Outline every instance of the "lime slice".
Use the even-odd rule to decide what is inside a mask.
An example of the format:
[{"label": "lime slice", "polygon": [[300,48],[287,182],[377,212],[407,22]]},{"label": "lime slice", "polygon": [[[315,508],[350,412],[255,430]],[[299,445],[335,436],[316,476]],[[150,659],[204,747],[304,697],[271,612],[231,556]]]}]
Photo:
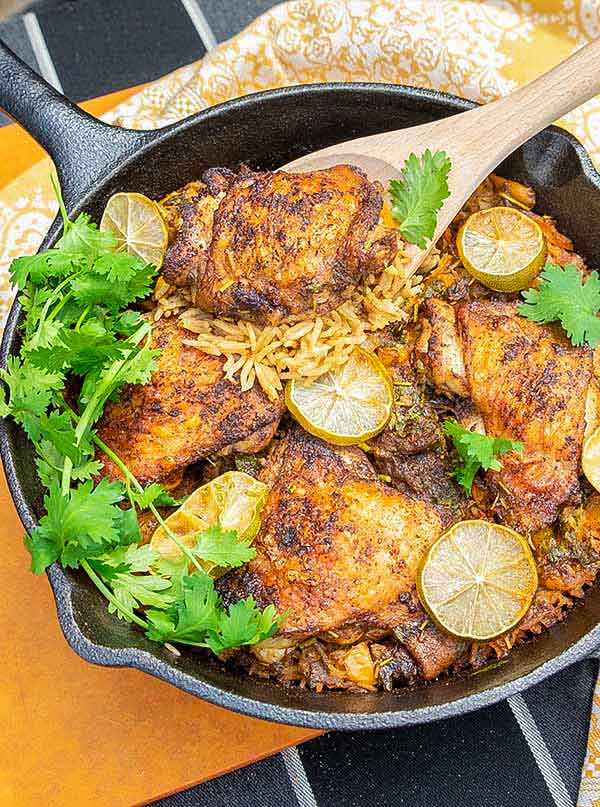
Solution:
[{"label": "lime slice", "polygon": [[544,265],[547,252],[545,237],[538,223],[520,210],[507,207],[495,207],[476,212],[470,216],[462,227],[457,237],[457,246],[460,257],[466,269],[486,287],[501,292],[514,292],[528,287]]},{"label": "lime slice", "polygon": [[598,427],[584,443],[582,455],[582,468],[585,475],[592,486],[598,491],[600,491],[600,427]]},{"label": "lime slice", "polygon": [[537,587],[537,573],[535,561],[527,540],[509,528],[482,520],[461,521],[443,534],[430,548],[418,573],[417,588],[421,602],[432,618],[442,629],[453,636],[481,642],[489,641],[512,629],[529,609]]},{"label": "lime slice", "polygon": [[286,388],[286,405],[293,416],[308,432],[328,442],[340,445],[358,444],[374,436],[384,428],[391,415],[394,399],[392,382],[384,366],[375,355],[361,348],[356,348],[346,363],[340,368],[326,373],[310,383],[290,381]]},{"label": "lime slice", "polygon": [[[184,546],[193,547],[197,534],[211,526],[218,524],[225,530],[236,530],[239,539],[253,539],[260,527],[260,514],[265,503],[268,490],[266,485],[245,473],[237,471],[229,471],[210,481],[193,492],[180,507],[165,520],[167,526]],[[160,525],[151,536],[151,547],[162,557],[175,560],[181,557],[181,551]],[[203,563],[204,568],[216,577],[219,571],[213,564]]]},{"label": "lime slice", "polygon": [[162,265],[168,244],[168,230],[159,206],[152,200],[140,193],[122,193],[114,194],[108,201],[101,220],[100,229],[114,234],[118,243],[118,251],[125,251],[129,254],[139,257],[147,263],[152,264],[158,268]]}]

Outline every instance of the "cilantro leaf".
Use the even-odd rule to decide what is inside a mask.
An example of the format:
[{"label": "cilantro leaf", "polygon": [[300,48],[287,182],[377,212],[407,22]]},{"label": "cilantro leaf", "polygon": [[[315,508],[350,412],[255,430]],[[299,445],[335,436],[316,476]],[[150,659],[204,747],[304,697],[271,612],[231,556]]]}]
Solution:
[{"label": "cilantro leaf", "polygon": [[451,161],[444,151],[438,151],[433,154],[427,149],[420,159],[413,153],[408,157],[402,170],[402,180],[390,180],[390,192],[392,199],[392,214],[400,223],[400,231],[405,240],[424,249],[427,241],[433,237],[437,222],[437,214],[446,198],[450,195],[448,184],[448,176],[451,169]]},{"label": "cilantro leaf", "polygon": [[[150,348],[150,342],[147,338],[145,344],[140,348],[136,347],[135,352],[124,367],[119,375],[114,389],[126,384],[147,384],[150,380],[152,374],[156,367],[156,361],[160,354],[160,349]],[[124,341],[124,345],[127,347],[129,343]]]},{"label": "cilantro leaf", "polygon": [[172,641],[209,647],[217,654],[227,649],[256,643],[273,635],[280,627],[285,617],[277,617],[274,606],[270,605],[260,612],[253,598],[249,597],[231,605],[228,612],[222,607],[212,579],[207,575],[196,572],[191,576],[183,577],[183,596],[166,612],[151,610],[146,613],[149,626],[147,637],[159,642]]},{"label": "cilantro leaf", "polygon": [[142,492],[132,492],[132,499],[136,506],[142,511],[148,509],[152,503],[158,507],[170,507],[179,506],[185,500],[181,499],[177,500],[168,493],[160,483],[152,483],[145,488]]},{"label": "cilantro leaf", "polygon": [[156,554],[149,545],[139,546],[131,546],[125,547],[117,547],[109,553],[89,561],[92,567],[111,587],[117,603],[109,603],[108,609],[110,613],[116,612],[120,618],[130,621],[128,613],[142,606],[164,609],[170,606],[176,598],[165,591],[171,588],[170,580],[155,574],[143,574],[149,572],[151,563],[155,560]]},{"label": "cilantro leaf", "polygon": [[48,416],[44,413],[40,414],[39,427],[40,435],[44,440],[53,445],[58,453],[68,457],[73,463],[77,464],[82,461],[82,450],[77,444],[75,433],[70,414],[66,412],[60,413],[54,409]]},{"label": "cilantro leaf", "polygon": [[84,375],[94,369],[101,368],[106,364],[122,358],[124,351],[124,343],[105,331],[96,321],[92,320],[83,325],[79,331],[71,329],[64,329],[58,337],[57,343],[49,347],[43,347],[31,352],[28,357],[34,365],[53,371],[63,371],[70,370],[77,375]]},{"label": "cilantro leaf", "polygon": [[97,476],[102,468],[103,465],[101,461],[97,460],[86,460],[77,465],[74,465],[71,471],[71,476],[73,480],[83,481]]},{"label": "cilantro leaf", "polygon": [[78,217],[66,230],[61,238],[56,242],[55,249],[63,253],[76,255],[78,259],[82,257],[93,260],[106,253],[112,252],[116,249],[117,243],[115,236],[109,232],[99,230],[96,224],[91,222],[90,216],[83,212]]},{"label": "cilantro leaf", "polygon": [[140,573],[145,572],[149,572],[152,565],[158,557],[156,552],[149,544],[138,546],[133,545],[127,546],[117,546],[111,552],[101,556],[90,563],[95,567],[100,562],[111,571],[105,571],[106,578],[111,580],[116,571],[127,571]]},{"label": "cilantro leaf", "polygon": [[100,257],[94,263],[94,272],[105,277],[113,283],[127,283],[131,281],[146,268],[152,268],[141,259],[124,252],[119,253],[114,253]]},{"label": "cilantro leaf", "polygon": [[183,555],[175,558],[159,555],[157,559],[152,563],[152,571],[171,580],[171,593],[177,601],[183,599],[183,589],[184,581],[189,573],[189,562],[187,556]]},{"label": "cilantro leaf", "polygon": [[537,288],[521,292],[526,302],[519,304],[518,310],[521,315],[536,322],[545,323],[558,320],[575,347],[586,343],[594,349],[600,342],[600,319],[597,314],[600,309],[600,280],[596,271],[592,272],[585,281],[582,273],[574,264],[566,264],[563,270],[557,265],[548,263],[540,275],[541,281]]},{"label": "cilantro leaf", "polygon": [[41,436],[39,416],[49,407],[54,393],[62,388],[64,384],[64,378],[61,373],[51,372],[38,368],[15,356],[9,356],[7,360],[7,370],[0,369],[0,378],[8,387],[8,401],[0,391],[0,416],[11,415],[25,430],[33,441],[37,441]]},{"label": "cilantro leaf", "polygon": [[119,533],[115,525],[122,511],[114,505],[123,499],[122,484],[104,479],[94,488],[90,480],[70,490],[68,495],[63,495],[57,483],[51,483],[49,492],[44,498],[45,515],[41,518],[38,525],[25,540],[32,557],[32,572],[42,572],[53,560],[60,559],[63,565],[76,567],[82,559],[95,556],[119,541]]},{"label": "cilantro leaf", "polygon": [[218,654],[227,649],[239,647],[243,645],[252,645],[275,634],[282,624],[284,617],[277,618],[274,605],[267,606],[263,611],[257,608],[254,598],[250,596],[231,605],[228,612],[221,611],[217,629],[210,629],[207,638],[207,643],[214,653]]},{"label": "cilantro leaf", "polygon": [[35,285],[45,283],[52,278],[62,278],[74,272],[78,264],[78,256],[67,254],[55,248],[33,255],[16,258],[12,263],[9,270],[12,284],[23,290],[26,286],[28,281]]},{"label": "cilantro leaf", "polygon": [[255,551],[250,545],[249,541],[238,540],[236,530],[224,530],[217,524],[199,533],[196,538],[196,543],[192,550],[201,559],[222,567],[238,567],[255,557]]},{"label": "cilantro leaf", "polygon": [[172,641],[194,644],[204,644],[208,630],[217,628],[218,622],[218,605],[219,599],[212,579],[206,574],[198,572],[191,576],[183,577],[183,597],[178,600],[168,614],[163,613],[152,610],[146,614],[150,627],[146,634],[149,638],[159,642]]},{"label": "cilantro leaf", "polygon": [[[65,455],[60,452],[53,443],[43,438],[35,444],[38,455],[35,460],[39,479],[44,487],[50,488],[53,483],[59,483],[63,472]],[[100,460],[86,459],[83,455],[87,452],[88,448],[87,442],[83,447],[79,448],[80,458],[73,466],[71,473],[71,478],[78,481],[84,481],[97,476],[102,467]]]},{"label": "cilantro leaf", "polygon": [[137,515],[135,508],[127,508],[125,509],[118,509],[115,518],[115,526],[118,532],[120,543],[125,545],[132,544],[138,544],[142,537],[139,526]]},{"label": "cilantro leaf", "polygon": [[130,310],[128,309],[115,316],[110,319],[109,324],[110,329],[115,333],[125,336],[131,336],[137,329],[141,325],[143,321],[139,312]]},{"label": "cilantro leaf", "polygon": [[106,256],[106,260],[100,259],[94,264],[93,271],[74,278],[71,284],[73,294],[78,303],[85,306],[90,305],[103,305],[114,314],[136,300],[146,297],[151,291],[153,279],[157,271],[155,267],[128,255],[128,263],[136,270],[125,277],[122,267],[115,271],[115,277],[110,277],[110,266],[114,264],[115,255]]},{"label": "cilantro leaf", "polygon": [[446,420],[443,424],[444,433],[451,438],[461,463],[454,471],[453,474],[466,493],[470,496],[475,475],[480,468],[487,470],[501,470],[503,465],[496,457],[511,451],[523,452],[523,444],[507,438],[494,438],[474,432],[464,428],[456,421]]},{"label": "cilantro leaf", "polygon": [[122,340],[123,352],[130,354],[118,373],[109,376],[110,367],[88,371],[84,379],[79,396],[79,405],[86,408],[98,388],[102,387],[104,391],[102,399],[98,401],[95,411],[91,413],[90,422],[95,422],[101,414],[107,400],[115,400],[121,388],[126,384],[147,384],[156,366],[156,360],[160,353],[160,349],[150,347],[149,341],[147,338],[145,343],[141,348],[128,340]]},{"label": "cilantro leaf", "polygon": [[113,603],[109,603],[108,608],[109,613],[117,612],[119,618],[130,621],[127,613],[141,606],[147,606],[160,609],[165,609],[174,601],[173,597],[165,593],[165,590],[170,588],[171,584],[169,580],[153,575],[136,575],[128,573],[117,573],[112,583],[112,591],[121,608],[116,607]]},{"label": "cilantro leaf", "polygon": [[49,488],[54,484],[59,485],[63,470],[64,459],[49,441],[40,440],[36,445],[36,449],[38,453],[35,461],[39,479],[44,487]]}]

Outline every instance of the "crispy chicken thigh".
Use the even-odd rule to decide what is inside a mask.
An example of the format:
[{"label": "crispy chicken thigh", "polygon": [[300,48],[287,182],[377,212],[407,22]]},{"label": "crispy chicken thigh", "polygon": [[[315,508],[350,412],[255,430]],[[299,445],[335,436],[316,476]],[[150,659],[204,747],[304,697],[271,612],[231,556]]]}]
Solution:
[{"label": "crispy chicken thigh", "polygon": [[[434,384],[442,391],[468,395],[482,418],[488,436],[506,437],[523,443],[523,454],[512,452],[502,457],[503,470],[485,474],[496,514],[515,529],[530,532],[553,523],[563,505],[576,501],[579,494],[580,457],[586,421],[586,400],[592,389],[592,354],[587,347],[574,348],[558,328],[535,323],[519,315],[515,303],[484,300],[461,303],[455,308],[455,326],[451,329],[452,306],[435,298],[426,305],[428,321],[424,329],[425,343],[420,344],[421,351],[433,342],[434,349],[424,359]],[[465,372],[460,373],[461,361]]]},{"label": "crispy chicken thigh", "polygon": [[179,287],[195,286],[198,277],[205,268],[208,248],[211,243],[214,214],[223,196],[235,177],[233,172],[223,169],[210,169],[203,174],[203,181],[194,181],[164,198],[160,203],[169,231],[169,245],[166,252],[162,269],[162,275],[169,284]]},{"label": "crispy chicken thigh", "polygon": [[434,507],[411,498],[378,481],[373,468],[362,450],[356,447],[343,448],[330,445],[294,426],[271,456],[262,476],[270,491],[262,516],[262,527],[254,543],[257,553],[254,561],[218,580],[218,586],[226,604],[252,594],[261,607],[273,602],[279,613],[290,612],[280,634],[294,636],[352,629],[391,629],[409,620],[415,609],[413,597],[417,567],[427,549],[443,530],[442,520]]},{"label": "crispy chicken thigh", "polygon": [[[182,467],[218,452],[241,450],[247,453],[259,451],[269,443],[278,425],[283,409],[283,400],[272,403],[258,385],[241,393],[238,382],[226,380],[222,370],[224,359],[208,355],[183,343],[188,333],[174,318],[163,318],[153,326],[153,346],[162,348],[152,380],[146,385],[127,386],[121,391],[118,402],[109,402],[98,425],[98,435],[125,462],[136,477],[144,483],[165,479]],[[120,473],[111,460],[106,457],[102,475],[119,478]]]},{"label": "crispy chicken thigh", "polygon": [[162,202],[170,212],[171,243],[165,259],[164,278],[177,285],[190,284],[195,287],[197,306],[220,316],[233,316],[259,323],[277,323],[290,315],[324,313],[340,305],[352,292],[367,273],[380,271],[394,259],[399,247],[398,232],[378,224],[383,201],[381,190],[358,169],[348,165],[339,165],[324,170],[298,174],[281,171],[256,173],[247,171],[235,176],[221,168],[204,177],[204,183],[193,183]]}]

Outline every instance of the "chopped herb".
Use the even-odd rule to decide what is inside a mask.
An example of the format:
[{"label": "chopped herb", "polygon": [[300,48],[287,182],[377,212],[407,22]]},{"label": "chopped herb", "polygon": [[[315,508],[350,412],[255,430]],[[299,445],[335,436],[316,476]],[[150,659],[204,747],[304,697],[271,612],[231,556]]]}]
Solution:
[{"label": "chopped herb", "polygon": [[454,470],[453,474],[468,496],[471,495],[472,485],[475,475],[480,468],[497,471],[502,469],[502,464],[496,457],[511,451],[523,452],[523,447],[521,443],[505,438],[494,438],[473,432],[460,426],[456,421],[446,420],[443,424],[444,431],[452,440],[460,461],[459,466]]},{"label": "chopped herb", "polygon": [[167,611],[147,611],[149,625],[147,636],[156,641],[175,642],[211,648],[217,655],[227,649],[254,644],[273,635],[280,627],[283,617],[276,617],[274,606],[270,605],[262,611],[257,608],[253,598],[249,597],[231,605],[228,611],[221,605],[212,580],[206,573],[196,572],[192,575],[184,578],[182,597]]},{"label": "chopped herb", "polygon": [[400,232],[405,240],[424,249],[427,241],[433,238],[437,224],[437,214],[441,208],[445,199],[450,195],[448,184],[448,177],[452,163],[444,151],[437,151],[434,155],[427,149],[420,159],[412,153],[407,160],[402,170],[402,180],[390,180],[390,192],[392,199],[392,214],[400,223]]},{"label": "chopped herb", "polygon": [[230,278],[226,280],[218,287],[218,292],[223,292],[227,290],[229,288],[236,282],[234,278]]},{"label": "chopped herb", "polygon": [[566,264],[564,269],[549,262],[539,276],[541,281],[537,287],[521,292],[526,302],[519,304],[519,314],[536,322],[544,323],[559,321],[574,346],[578,346],[585,343],[594,349],[600,342],[600,319],[598,315],[600,308],[600,280],[596,271],[591,272],[585,281],[581,270],[572,264]]}]

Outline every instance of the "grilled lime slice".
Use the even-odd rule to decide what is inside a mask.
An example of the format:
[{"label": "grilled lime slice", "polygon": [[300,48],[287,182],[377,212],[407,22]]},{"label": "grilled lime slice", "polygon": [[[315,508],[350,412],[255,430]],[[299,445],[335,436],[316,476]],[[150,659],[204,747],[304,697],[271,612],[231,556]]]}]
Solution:
[{"label": "grilled lime slice", "polygon": [[116,237],[119,251],[125,251],[129,254],[139,257],[147,263],[152,264],[158,268],[162,265],[168,244],[168,230],[159,206],[152,200],[140,193],[122,192],[113,195],[108,201],[101,220],[100,229],[111,232]]},{"label": "grilled lime slice", "polygon": [[328,442],[340,445],[358,444],[374,436],[384,428],[391,415],[394,400],[393,385],[387,371],[376,355],[361,348],[356,348],[342,367],[326,373],[310,383],[299,382],[294,380],[288,382],[285,395],[287,407],[295,419],[310,433]]},{"label": "grilled lime slice", "polygon": [[[266,485],[245,473],[237,471],[228,471],[195,490],[177,510],[165,519],[165,523],[183,545],[189,547],[194,546],[197,534],[211,526],[218,524],[225,530],[236,530],[239,539],[251,540],[256,534],[260,526],[260,514],[266,500],[268,490]],[[181,551],[160,525],[152,535],[151,546],[160,556],[175,560],[182,556]],[[214,564],[203,563],[206,570],[216,576],[218,571]]]},{"label": "grilled lime slice", "polygon": [[530,607],[538,582],[535,560],[526,538],[507,527],[481,520],[468,520],[457,523],[441,536],[430,548],[420,568],[417,579],[417,588],[421,602],[432,618],[443,630],[456,637],[482,642],[490,641],[512,629],[522,618]]},{"label": "grilled lime slice", "polygon": [[502,292],[515,292],[528,287],[544,265],[547,252],[545,237],[538,223],[520,210],[507,207],[495,207],[476,212],[469,217],[457,235],[457,246],[460,257],[466,269],[487,288]]}]

